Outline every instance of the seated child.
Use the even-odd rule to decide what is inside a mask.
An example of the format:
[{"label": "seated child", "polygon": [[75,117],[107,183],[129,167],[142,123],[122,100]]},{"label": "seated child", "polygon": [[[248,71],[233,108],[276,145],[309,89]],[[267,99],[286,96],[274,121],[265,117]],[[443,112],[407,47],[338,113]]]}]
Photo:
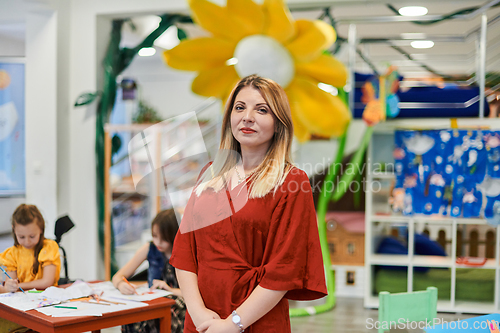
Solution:
[{"label": "seated child", "polygon": [[[186,308],[175,274],[175,270],[169,263],[169,259],[176,234],[178,230],[178,225],[173,208],[161,212],[154,218],[151,225],[153,241],[144,245],[135,253],[134,257],[113,276],[112,281],[114,286],[124,294],[129,295],[135,292],[134,288],[124,281],[123,277],[130,278],[135,271],[146,259],[149,263],[148,274],[148,284],[151,289],[155,289],[160,288],[174,293],[168,297],[175,300],[176,304],[171,307],[171,333],[182,333]],[[122,332],[127,333],[137,332],[142,333],[154,333],[158,332],[159,320],[150,320],[122,326]]]},{"label": "seated child", "polygon": [[[4,266],[10,277],[5,276],[5,280],[2,286],[0,286],[0,293],[13,292],[19,291],[19,287],[25,290],[34,289],[45,289],[51,286],[57,286],[59,278],[61,265],[60,260],[59,246],[55,241],[44,238],[45,222],[40,212],[36,206],[32,205],[21,204],[14,212],[12,218],[12,229],[14,241],[14,246],[10,247],[0,254],[0,265]],[[8,321],[4,319],[0,319],[0,332],[21,332],[27,330],[21,326]]]}]

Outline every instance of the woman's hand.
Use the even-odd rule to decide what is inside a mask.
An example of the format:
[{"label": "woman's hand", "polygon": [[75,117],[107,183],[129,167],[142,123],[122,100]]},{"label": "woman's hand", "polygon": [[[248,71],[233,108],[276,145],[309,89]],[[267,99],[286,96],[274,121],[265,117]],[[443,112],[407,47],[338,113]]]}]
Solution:
[{"label": "woman's hand", "polygon": [[240,329],[231,321],[231,316],[224,320],[220,319],[211,319],[203,323],[197,327],[197,331],[201,333],[239,333]]},{"label": "woman's hand", "polygon": [[19,288],[19,283],[17,279],[12,279],[6,278],[4,287],[6,291],[11,292],[16,292]]},{"label": "woman's hand", "polygon": [[133,286],[129,284],[124,281],[120,281],[120,282],[117,286],[117,288],[122,294],[127,295],[131,295],[135,293],[136,291],[136,290]]},{"label": "woman's hand", "polygon": [[202,324],[211,320],[216,319],[220,319],[220,316],[215,312],[207,308],[203,308],[193,313],[190,313],[192,319],[195,326],[197,327]]}]

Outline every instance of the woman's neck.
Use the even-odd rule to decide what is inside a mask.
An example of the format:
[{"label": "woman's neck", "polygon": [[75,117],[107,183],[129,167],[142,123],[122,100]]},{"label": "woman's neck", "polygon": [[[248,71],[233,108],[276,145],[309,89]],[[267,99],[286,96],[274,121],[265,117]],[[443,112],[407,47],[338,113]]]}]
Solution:
[{"label": "woman's neck", "polygon": [[266,152],[258,151],[253,151],[246,149],[242,149],[242,162],[245,173],[248,173],[252,171],[260,165],[264,159],[266,154]]}]

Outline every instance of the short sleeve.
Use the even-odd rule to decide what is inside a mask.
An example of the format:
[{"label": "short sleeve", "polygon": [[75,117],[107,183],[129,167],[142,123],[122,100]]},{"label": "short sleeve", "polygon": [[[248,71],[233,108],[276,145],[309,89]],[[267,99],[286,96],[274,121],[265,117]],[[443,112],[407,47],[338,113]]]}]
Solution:
[{"label": "short sleeve", "polygon": [[45,242],[44,246],[40,252],[38,258],[42,268],[49,265],[55,265],[60,268],[60,258],[59,247],[57,243],[55,241],[51,240],[45,240]]},{"label": "short sleeve", "polygon": [[18,264],[17,261],[16,249],[15,246],[12,246],[7,249],[2,253],[0,255],[0,265],[3,265],[7,271],[17,271]]},{"label": "short sleeve", "polygon": [[327,296],[324,268],[318,230],[316,213],[314,207],[311,187],[307,176],[301,169],[293,168],[285,181],[278,190],[283,194],[273,214],[266,246],[264,261],[264,271],[260,286],[267,289],[276,290],[289,290],[284,296],[289,299],[300,300],[312,300]]}]

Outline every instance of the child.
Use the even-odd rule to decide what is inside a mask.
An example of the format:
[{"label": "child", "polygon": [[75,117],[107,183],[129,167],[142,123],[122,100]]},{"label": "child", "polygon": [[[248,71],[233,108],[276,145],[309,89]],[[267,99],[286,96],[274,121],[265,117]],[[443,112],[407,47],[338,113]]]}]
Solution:
[{"label": "child", "polygon": [[[21,204],[14,212],[12,218],[12,229],[14,241],[14,246],[10,247],[0,254],[0,264],[4,266],[11,279],[3,274],[5,279],[3,286],[0,286],[0,293],[15,292],[21,288],[24,290],[35,289],[45,289],[51,286],[57,286],[60,272],[60,257],[58,244],[54,240],[45,239],[44,235],[45,227],[45,222],[40,212],[36,206],[32,205]],[[26,329],[0,318],[0,330],[3,332],[7,331],[12,332],[15,326],[17,333]]]},{"label": "child", "polygon": [[[124,281],[123,277],[130,278],[137,268],[146,260],[149,262],[148,275],[148,284],[151,289],[164,289],[173,293],[169,297],[175,300],[176,304],[171,307],[172,316],[171,325],[171,333],[182,333],[186,308],[178,284],[173,267],[169,263],[173,243],[178,229],[178,225],[173,208],[160,212],[154,219],[151,226],[153,241],[144,245],[137,251],[132,259],[113,276],[112,281],[114,286],[124,294],[129,295],[135,292],[134,288]],[[137,332],[157,332],[159,327],[157,320],[151,320],[122,326],[122,332],[128,333]]]}]

